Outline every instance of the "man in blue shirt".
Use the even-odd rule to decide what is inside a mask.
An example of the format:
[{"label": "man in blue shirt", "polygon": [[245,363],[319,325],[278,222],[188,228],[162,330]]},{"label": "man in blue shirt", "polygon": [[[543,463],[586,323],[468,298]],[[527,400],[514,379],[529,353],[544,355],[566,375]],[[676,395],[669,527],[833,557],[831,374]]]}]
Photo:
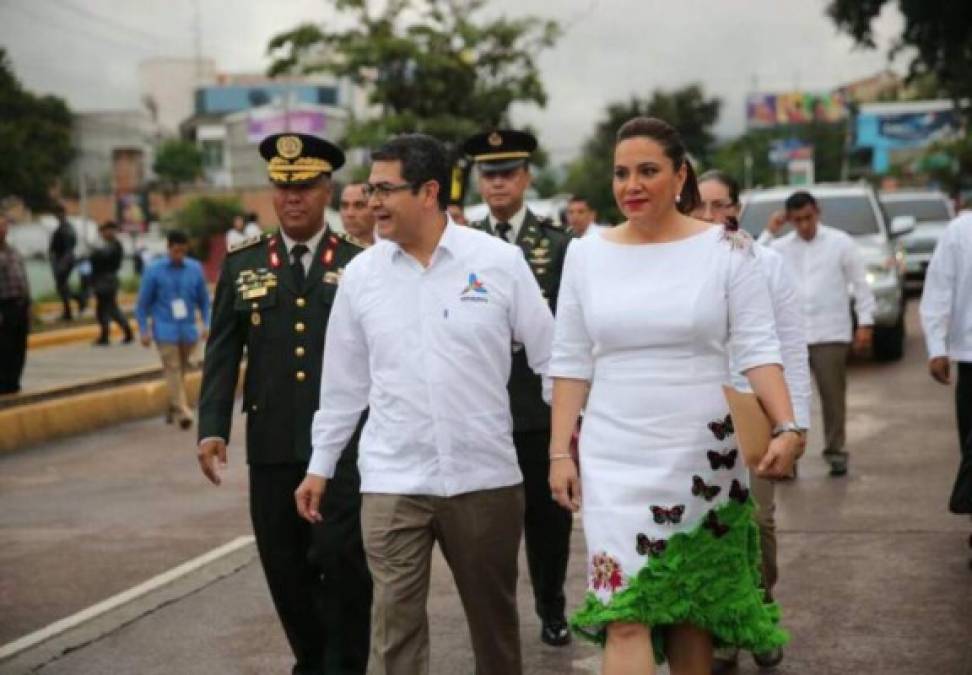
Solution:
[{"label": "man in blue shirt", "polygon": [[[188,402],[184,381],[190,358],[200,337],[207,338],[210,317],[210,299],[201,266],[196,260],[187,258],[189,243],[186,235],[179,231],[170,231],[167,235],[168,254],[150,264],[143,276],[139,292],[136,314],[143,346],[149,347],[154,339],[158,347],[169,391],[169,406],[166,420],[170,423],[177,418],[181,428],[188,429],[192,424],[193,417]],[[195,313],[197,308],[204,327],[201,337],[197,326]],[[148,330],[148,321],[151,317],[152,331]]]}]

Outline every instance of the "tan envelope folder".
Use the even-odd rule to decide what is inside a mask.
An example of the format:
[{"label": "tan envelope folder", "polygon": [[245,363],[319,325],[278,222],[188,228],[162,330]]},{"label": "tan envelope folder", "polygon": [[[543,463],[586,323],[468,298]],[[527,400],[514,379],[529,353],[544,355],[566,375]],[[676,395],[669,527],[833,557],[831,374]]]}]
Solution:
[{"label": "tan envelope folder", "polygon": [[724,394],[730,410],[736,439],[745,464],[751,468],[756,468],[767,451],[771,437],[772,427],[770,420],[758,399],[754,393],[741,392],[729,386],[723,386]]}]

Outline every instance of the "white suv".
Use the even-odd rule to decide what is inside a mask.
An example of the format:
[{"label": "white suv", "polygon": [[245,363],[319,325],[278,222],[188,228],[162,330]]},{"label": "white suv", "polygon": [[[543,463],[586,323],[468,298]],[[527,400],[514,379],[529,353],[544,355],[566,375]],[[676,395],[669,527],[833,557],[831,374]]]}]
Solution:
[{"label": "white suv", "polygon": [[[903,355],[905,330],[904,319],[905,303],[903,257],[895,239],[914,230],[914,219],[909,216],[897,218],[889,225],[872,188],[866,184],[817,184],[804,189],[816,198],[821,214],[821,222],[844,231],[853,237],[867,263],[867,280],[876,298],[873,353],[877,360],[897,360]],[[762,232],[773,211],[781,210],[787,197],[801,188],[792,186],[783,186],[762,190],[749,191],[743,198],[744,205],[740,217],[740,226],[756,237]]]}]

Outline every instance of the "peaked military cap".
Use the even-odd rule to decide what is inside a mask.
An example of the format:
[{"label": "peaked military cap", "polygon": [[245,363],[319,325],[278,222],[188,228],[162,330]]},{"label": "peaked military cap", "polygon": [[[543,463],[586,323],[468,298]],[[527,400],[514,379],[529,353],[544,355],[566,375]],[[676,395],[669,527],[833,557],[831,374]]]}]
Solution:
[{"label": "peaked military cap", "polygon": [[279,185],[300,185],[312,182],[322,175],[329,175],[341,167],[346,160],[342,150],[328,141],[313,135],[297,133],[282,133],[268,136],[260,143],[259,152],[268,163],[268,174],[272,183]]},{"label": "peaked military cap", "polygon": [[485,172],[496,171],[507,171],[527,164],[531,154],[537,147],[537,140],[532,134],[522,131],[498,129],[472,136],[465,141],[462,148],[465,153],[470,156],[480,169]]}]

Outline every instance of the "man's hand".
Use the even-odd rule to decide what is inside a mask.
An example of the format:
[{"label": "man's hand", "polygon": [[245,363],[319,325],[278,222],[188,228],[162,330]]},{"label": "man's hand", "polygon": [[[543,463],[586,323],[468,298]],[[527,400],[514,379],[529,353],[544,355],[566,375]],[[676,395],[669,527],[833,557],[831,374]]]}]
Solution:
[{"label": "man's hand", "polygon": [[804,442],[801,435],[793,432],[784,432],[775,438],[771,439],[767,452],[756,469],[756,474],[761,477],[771,479],[783,479],[792,477],[794,464],[802,452]]},{"label": "man's hand", "polygon": [[145,333],[140,335],[140,341],[142,346],[147,348],[151,346],[152,342],[151,334]]},{"label": "man's hand", "polygon": [[782,210],[778,210],[771,214],[766,224],[766,228],[774,237],[779,235],[779,233],[787,222],[786,212]]},{"label": "man's hand", "polygon": [[202,472],[213,484],[217,485],[221,484],[221,479],[216,470],[216,459],[221,467],[227,466],[227,453],[225,440],[219,439],[206,439],[199,447],[197,454],[197,458]]},{"label": "man's hand", "polygon": [[307,474],[302,482],[295,492],[296,507],[300,516],[311,523],[317,523],[323,520],[320,510],[320,504],[326,488],[327,478],[310,474]]},{"label": "man's hand", "polygon": [[950,362],[948,357],[941,356],[935,357],[929,360],[928,365],[929,372],[932,378],[938,382],[946,385],[950,384]]},{"label": "man's hand", "polygon": [[577,512],[581,505],[581,490],[578,472],[573,459],[562,459],[550,460],[549,483],[551,491],[551,498],[563,508],[572,512]]},{"label": "man's hand", "polygon": [[859,355],[866,355],[870,350],[873,343],[873,326],[859,326],[855,332],[853,347],[853,351]]}]

